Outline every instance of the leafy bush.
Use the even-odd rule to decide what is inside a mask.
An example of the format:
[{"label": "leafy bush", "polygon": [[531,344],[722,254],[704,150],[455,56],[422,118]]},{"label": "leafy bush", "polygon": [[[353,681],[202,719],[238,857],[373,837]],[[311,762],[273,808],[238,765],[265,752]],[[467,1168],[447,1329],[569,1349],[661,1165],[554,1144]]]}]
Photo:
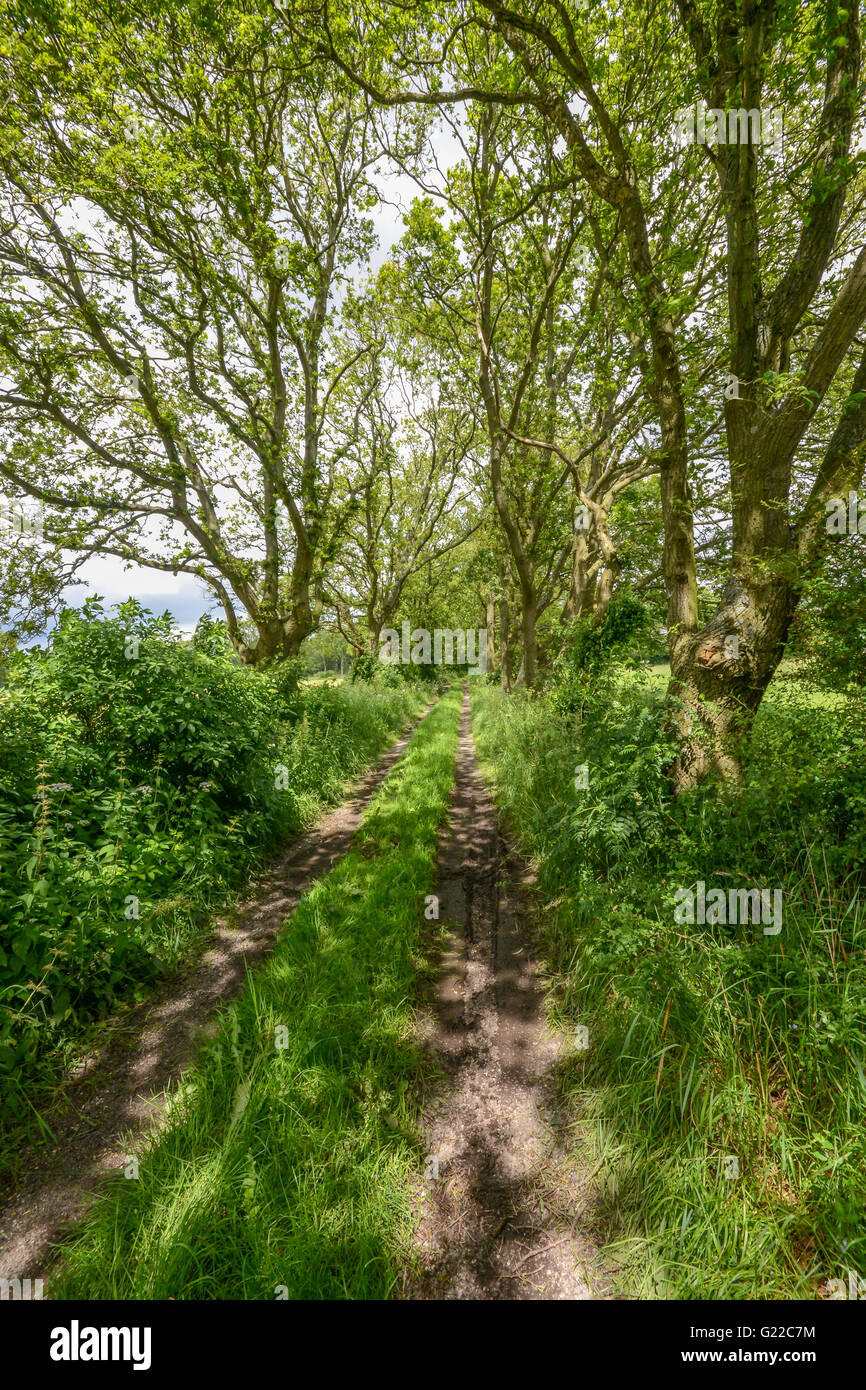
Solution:
[{"label": "leafy bush", "polygon": [[613,598],[602,621],[597,623],[589,619],[580,619],[571,624],[561,653],[552,666],[549,685],[552,704],[566,714],[581,715],[589,702],[603,703],[614,679],[615,664],[627,652],[654,636],[654,623],[651,610],[635,596],[627,593]]},{"label": "leafy bush", "polygon": [[814,681],[829,689],[844,690],[860,685],[866,657],[866,556],[856,538],[845,536],[832,549],[825,568],[809,582],[796,620],[791,646],[795,653],[806,655],[809,674]]},{"label": "leafy bush", "polygon": [[407,685],[427,685],[431,692],[441,693],[447,688],[455,669],[437,666],[432,663],[381,663],[376,655],[362,654],[355,657],[352,669],[352,681],[372,682],[385,689],[398,689]]},{"label": "leafy bush", "polygon": [[23,1106],[24,1075],[45,1049],[79,1025],[104,1016],[123,998],[139,993],[187,952],[205,916],[280,837],[309,823],[378,752],[423,702],[408,689],[385,691],[365,686],[300,688],[296,663],[262,675],[237,664],[218,630],[203,631],[193,644],[178,639],[169,616],[155,617],[131,600],[109,617],[94,599],[81,610],[66,611],[47,648],[12,655],[0,699],[0,1075],[18,1080],[5,1089],[7,1108]]}]

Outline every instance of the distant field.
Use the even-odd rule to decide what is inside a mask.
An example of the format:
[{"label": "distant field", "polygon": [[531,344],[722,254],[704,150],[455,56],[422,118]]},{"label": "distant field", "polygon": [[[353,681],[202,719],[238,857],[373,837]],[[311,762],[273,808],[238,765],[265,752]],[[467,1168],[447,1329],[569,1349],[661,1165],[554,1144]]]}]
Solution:
[{"label": "distant field", "polygon": [[661,681],[667,682],[670,678],[670,668],[669,663],[652,664],[645,668],[646,674],[652,678]]},{"label": "distant field", "polygon": [[[840,693],[823,690],[818,687],[805,675],[801,662],[791,659],[786,659],[781,663],[768,691],[767,698],[772,699],[774,695],[778,696],[795,685],[800,692],[806,695],[813,705],[829,708],[837,707],[845,703],[845,696]],[[670,663],[664,662],[646,666],[641,673],[658,685],[666,685],[670,679]]]}]

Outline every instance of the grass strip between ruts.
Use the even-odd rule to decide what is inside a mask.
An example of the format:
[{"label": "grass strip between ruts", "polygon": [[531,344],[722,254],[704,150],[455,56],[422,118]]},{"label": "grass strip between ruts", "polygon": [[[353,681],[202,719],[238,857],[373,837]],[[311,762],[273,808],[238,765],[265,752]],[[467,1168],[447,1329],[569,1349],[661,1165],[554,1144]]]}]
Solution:
[{"label": "grass strip between ruts", "polygon": [[386,1298],[408,1250],[410,1178],[423,1169],[413,1095],[420,1060],[414,1038],[414,984],[425,963],[424,900],[434,884],[437,837],[453,788],[460,691],[452,689],[418,727],[402,760],[386,779],[359,826],[352,850],[303,897],[268,962],[250,978],[245,992],[220,1018],[218,1029],[171,1098],[165,1122],[128,1170],[99,1200],[64,1252],[62,1268],[50,1283],[53,1298],[298,1299]]}]

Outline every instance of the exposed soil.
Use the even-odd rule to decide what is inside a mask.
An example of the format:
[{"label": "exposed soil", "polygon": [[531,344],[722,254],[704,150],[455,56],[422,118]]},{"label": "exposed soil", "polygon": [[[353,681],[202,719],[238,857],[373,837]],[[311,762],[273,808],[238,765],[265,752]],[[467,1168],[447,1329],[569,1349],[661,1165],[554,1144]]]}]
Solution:
[{"label": "exposed soil", "polygon": [[85,1212],[106,1174],[124,1168],[137,1140],[151,1128],[164,1109],[167,1089],[181,1077],[218,1009],[242,991],[248,968],[254,968],[273,949],[285,920],[314,881],[325,874],[347,852],[363,812],[379,785],[403,753],[418,721],[352,790],[352,799],[339,807],[309,833],[295,840],[272,861],[243,904],[228,917],[216,918],[209,946],[187,971],[165,983],[148,1001],[129,1010],[107,1028],[107,1038],[101,1047],[87,1056],[59,1091],[46,1118],[56,1141],[53,1145],[33,1146],[18,1165],[23,1177],[14,1193],[3,1193],[0,1209],[0,1278],[44,1278],[51,1249],[66,1228]]},{"label": "exposed soil", "polygon": [[593,1233],[594,1193],[569,1156],[551,1074],[560,1049],[546,1027],[536,968],[530,954],[529,875],[503,844],[494,808],[479,769],[470,726],[468,697],[464,697],[452,811],[439,845],[439,911],[450,937],[440,976],[419,1026],[424,1045],[432,1050],[442,1076],[424,1109],[425,1153],[438,1161],[438,1177],[427,1177],[419,1194],[416,1245],[421,1271],[408,1277],[404,1297],[421,1300],[583,1300],[610,1297],[609,1284]]}]

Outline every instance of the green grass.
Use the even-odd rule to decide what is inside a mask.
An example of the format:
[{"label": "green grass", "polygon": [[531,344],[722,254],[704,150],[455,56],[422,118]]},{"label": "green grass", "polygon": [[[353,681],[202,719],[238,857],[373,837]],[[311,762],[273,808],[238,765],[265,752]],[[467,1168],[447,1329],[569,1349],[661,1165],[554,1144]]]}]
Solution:
[{"label": "green grass", "polygon": [[328,671],[330,672],[316,672],[301,678],[300,683],[301,686],[307,686],[328,685],[339,686],[345,683],[348,678],[344,675]]},{"label": "green grass", "polygon": [[[761,709],[752,741],[746,787],[736,796],[710,787],[676,805],[667,796],[657,738],[659,690],[629,678],[579,725],[558,713],[546,699],[506,701],[488,686],[473,691],[474,730],[483,758],[523,850],[535,860],[554,1021],[567,1033],[586,1025],[591,1045],[563,1064],[559,1080],[575,1121],[576,1159],[596,1171],[608,1254],[619,1266],[623,1290],[631,1297],[738,1299],[815,1297],[826,1280],[866,1270],[866,1145],[866,912],[864,908],[866,753],[862,707],[816,704],[809,689],[776,691]],[[720,886],[781,886],[785,902],[782,934],[764,937],[761,926],[681,926],[674,921],[674,891],[699,879]],[[589,788],[575,789],[574,768],[589,764]],[[739,1177],[726,1178],[726,1157],[737,1158]]]},{"label": "green grass", "polygon": [[418,716],[435,694],[426,686],[405,682],[396,687],[338,681],[312,682],[287,700],[287,711],[292,721],[286,735],[284,757],[293,805],[292,829],[308,829],[328,807],[335,804],[343,797],[348,781],[364,772],[413,717]]},{"label": "green grass", "polygon": [[251,978],[244,996],[224,1012],[216,1038],[205,1046],[172,1101],[167,1122],[140,1157],[139,1178],[118,1179],[65,1252],[62,1272],[49,1289],[54,1298],[299,1299],[386,1299],[408,1254],[408,1185],[424,1163],[415,1132],[414,1087],[420,1065],[413,1034],[413,996],[428,944],[423,900],[434,880],[437,836],[452,790],[460,694],[448,693],[414,734],[405,756],[386,780],[363,819],[352,851],[302,899],[269,962]]}]

